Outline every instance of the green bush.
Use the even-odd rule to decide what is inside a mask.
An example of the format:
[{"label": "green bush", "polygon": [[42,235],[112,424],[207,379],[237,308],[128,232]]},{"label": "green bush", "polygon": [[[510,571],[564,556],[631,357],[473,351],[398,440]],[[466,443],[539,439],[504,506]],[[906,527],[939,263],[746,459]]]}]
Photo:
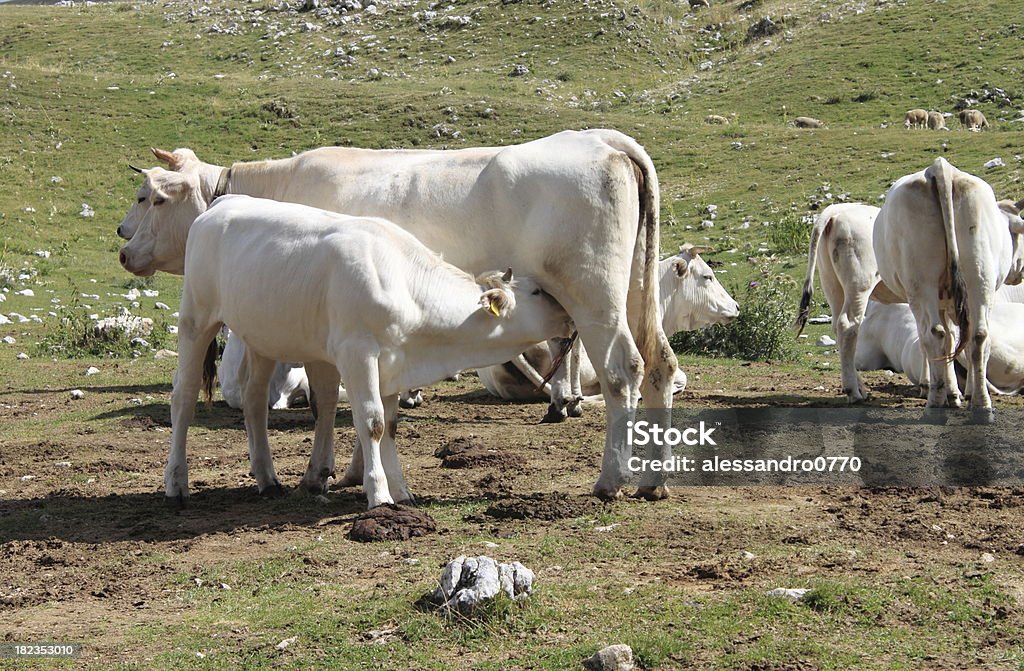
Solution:
[{"label": "green bush", "polygon": [[744,289],[730,288],[730,293],[737,298],[741,306],[739,316],[728,324],[715,326],[697,331],[681,332],[671,337],[672,348],[679,353],[734,358],[756,361],[793,361],[798,356],[790,327],[792,320],[792,302],[791,291],[794,286],[794,280],[788,276],[774,274],[753,282]]}]

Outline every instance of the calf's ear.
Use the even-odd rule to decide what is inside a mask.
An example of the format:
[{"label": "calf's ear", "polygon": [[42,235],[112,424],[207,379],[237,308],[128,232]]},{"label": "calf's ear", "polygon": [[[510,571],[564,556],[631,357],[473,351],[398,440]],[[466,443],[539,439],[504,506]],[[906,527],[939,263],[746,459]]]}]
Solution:
[{"label": "calf's ear", "polygon": [[480,300],[480,304],[484,311],[498,318],[504,317],[513,306],[513,300],[509,293],[502,289],[490,289],[482,294]]},{"label": "calf's ear", "polygon": [[676,275],[681,278],[685,276],[688,270],[688,261],[683,258],[677,258],[673,263],[673,269]]}]

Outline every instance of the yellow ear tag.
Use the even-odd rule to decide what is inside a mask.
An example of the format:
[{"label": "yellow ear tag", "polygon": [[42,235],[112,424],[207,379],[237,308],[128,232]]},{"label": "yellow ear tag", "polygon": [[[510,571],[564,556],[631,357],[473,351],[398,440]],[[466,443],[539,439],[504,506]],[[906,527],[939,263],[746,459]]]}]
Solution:
[{"label": "yellow ear tag", "polygon": [[489,303],[489,311],[496,317],[500,317],[499,310],[497,306],[496,301],[492,300]]}]

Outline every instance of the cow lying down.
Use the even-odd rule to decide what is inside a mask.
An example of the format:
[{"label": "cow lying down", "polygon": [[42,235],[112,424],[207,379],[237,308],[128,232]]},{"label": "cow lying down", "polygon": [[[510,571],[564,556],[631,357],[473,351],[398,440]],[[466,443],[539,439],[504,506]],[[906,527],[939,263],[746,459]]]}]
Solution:
[{"label": "cow lying down", "polygon": [[[688,244],[681,246],[679,253],[659,262],[660,289],[659,308],[663,329],[666,334],[700,329],[717,324],[727,323],[739,315],[739,305],[715,276],[714,271],[699,254],[698,248]],[[534,371],[547,371],[551,369],[552,357],[550,346],[545,342],[530,348],[516,360],[478,370],[480,381],[491,394],[504,399],[527,400],[542,400],[550,396],[550,391],[539,387],[540,376]],[[573,397],[582,397],[585,402],[597,402],[602,400],[599,381],[585,349],[580,348],[578,360],[570,359],[570,379],[579,381],[579,388],[573,391]],[[682,369],[677,369],[673,381],[673,395],[685,390],[687,378]]]},{"label": "cow lying down", "polygon": [[466,368],[486,366],[509,359],[540,340],[568,336],[573,329],[567,312],[531,279],[513,281],[511,270],[473,277],[446,262],[404,230],[382,219],[346,216],[305,206],[240,196],[224,196],[201,215],[202,201],[189,213],[187,202],[168,209],[155,202],[136,234],[120,253],[123,266],[139,275],[155,273],[154,252],[174,242],[161,243],[161,232],[180,230],[169,219],[192,216],[182,270],[185,275],[179,321],[179,359],[171,405],[172,439],[165,475],[165,494],[183,501],[188,495],[186,436],[202,381],[206,349],[222,325],[228,325],[248,346],[249,379],[243,398],[251,468],[261,492],[279,488],[267,438],[267,384],[277,360],[303,362],[318,410],[312,456],[301,486],[313,492],[323,492],[334,469],[333,432],[340,376],[345,379],[355,428],[363,454],[363,480],[369,507],[411,499],[398,460],[395,441],[399,391],[432,383]]},{"label": "cow lying down", "polygon": [[[887,369],[905,373],[912,384],[921,385],[924,378],[925,356],[921,348],[916,323],[909,305],[904,303],[887,305],[871,301],[860,329],[855,359],[857,370],[874,370]],[[989,319],[989,333],[991,348],[987,374],[989,392],[1000,394],[1014,394],[1024,389],[1024,337],[1019,326],[1024,323],[1024,303],[1000,302],[993,305]],[[968,365],[967,354],[962,351],[957,360],[963,367]]]}]

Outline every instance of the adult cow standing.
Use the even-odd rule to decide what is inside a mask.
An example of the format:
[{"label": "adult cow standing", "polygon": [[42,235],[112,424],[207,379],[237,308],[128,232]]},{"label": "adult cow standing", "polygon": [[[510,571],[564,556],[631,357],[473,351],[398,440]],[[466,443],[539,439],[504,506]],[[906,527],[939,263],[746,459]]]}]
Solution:
[{"label": "adult cow standing", "polygon": [[[889,191],[874,226],[873,246],[881,279],[894,292],[909,303],[916,321],[921,344],[929,363],[928,407],[960,406],[961,395],[953,373],[952,359],[965,347],[969,359],[968,390],[971,408],[991,410],[991,399],[985,381],[990,348],[988,319],[995,293],[1003,283],[1018,284],[1022,277],[1021,220],[1011,221],[1008,236],[1006,215],[1001,211],[990,186],[982,180],[955,168],[940,156],[928,169],[900,178]],[[955,347],[953,325],[959,327],[959,343]]]},{"label": "adult cow standing", "polygon": [[[635,413],[641,394],[653,410],[651,420],[668,424],[676,360],[658,320],[659,194],[657,175],[650,157],[635,140],[615,130],[567,131],[516,146],[452,150],[375,150],[333,147],[308,151],[291,158],[233,164],[229,169],[200,161],[191,150],[153,151],[175,171],[197,174],[207,203],[222,194],[235,193],[305,204],[352,215],[384,217],[400,225],[456,266],[473,274],[508,265],[536,279],[570,314],[593,361],[606,401],[607,434],[601,472],[592,492],[602,498],[617,498],[628,479],[631,448],[619,430]],[[644,471],[636,494],[647,499],[665,498],[664,474]],[[130,211],[117,232],[130,239],[143,213]],[[551,387],[568,390],[571,386],[556,378]],[[650,458],[669,458],[667,446]]]}]

